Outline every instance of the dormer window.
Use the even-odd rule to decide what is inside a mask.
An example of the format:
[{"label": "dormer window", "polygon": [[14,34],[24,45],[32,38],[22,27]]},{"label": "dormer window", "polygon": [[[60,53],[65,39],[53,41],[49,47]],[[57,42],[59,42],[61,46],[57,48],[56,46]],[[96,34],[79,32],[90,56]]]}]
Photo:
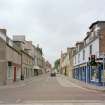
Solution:
[{"label": "dormer window", "polygon": [[97,25],[96,24],[94,31],[99,31],[100,29],[101,28]]}]

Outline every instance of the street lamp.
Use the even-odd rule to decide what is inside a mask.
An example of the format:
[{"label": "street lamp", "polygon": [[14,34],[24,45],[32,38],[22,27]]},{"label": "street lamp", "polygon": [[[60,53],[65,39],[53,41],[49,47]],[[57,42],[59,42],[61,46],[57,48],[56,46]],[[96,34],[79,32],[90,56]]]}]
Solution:
[{"label": "street lamp", "polygon": [[103,85],[104,87],[105,77],[105,54],[103,54],[103,76],[102,74],[103,80]]},{"label": "street lamp", "polygon": [[101,76],[102,82],[103,87],[104,86],[105,78],[105,53],[100,53],[99,58],[102,58],[98,60],[100,60],[100,61],[103,65],[103,71],[101,72],[102,78]]}]

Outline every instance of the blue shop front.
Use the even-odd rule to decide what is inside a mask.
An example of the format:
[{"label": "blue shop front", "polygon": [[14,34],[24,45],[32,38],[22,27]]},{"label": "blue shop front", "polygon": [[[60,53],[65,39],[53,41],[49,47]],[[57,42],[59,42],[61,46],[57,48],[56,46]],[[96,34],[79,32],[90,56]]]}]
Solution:
[{"label": "blue shop front", "polygon": [[74,67],[73,72],[73,78],[76,79],[77,79],[84,82],[92,84],[99,86],[105,86],[105,80],[104,82],[105,74],[104,76],[105,72],[104,70],[103,72],[103,64],[101,63],[96,66],[91,66],[87,64],[77,65],[79,66]]}]

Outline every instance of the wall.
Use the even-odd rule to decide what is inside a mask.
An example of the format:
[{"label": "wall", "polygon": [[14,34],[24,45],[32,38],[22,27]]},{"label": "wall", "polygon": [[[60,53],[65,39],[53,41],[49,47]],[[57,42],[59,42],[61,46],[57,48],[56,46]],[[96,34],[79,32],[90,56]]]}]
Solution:
[{"label": "wall", "polygon": [[105,53],[105,28],[103,28],[100,33],[100,51],[101,53]]},{"label": "wall", "polygon": [[21,74],[21,54],[14,49],[14,48],[9,46],[8,44],[6,47],[6,58],[7,62],[11,62],[13,64],[11,66],[7,66],[7,79],[13,81],[20,80]]},{"label": "wall", "polygon": [[[7,66],[6,57],[6,43],[4,39],[6,39],[6,36],[3,35],[3,37],[1,37],[2,35],[0,32],[0,85],[5,84],[6,84],[6,71],[7,67],[6,64]],[[2,40],[2,38],[3,38],[3,39]]]},{"label": "wall", "polygon": [[[74,59],[74,66],[79,65],[88,62],[89,56],[90,56],[89,51],[90,50],[89,47],[90,45],[92,45],[92,53],[95,54],[97,57],[99,57],[99,38],[98,38],[94,41],[82,49],[80,52],[77,53],[73,58]],[[85,60],[83,60],[83,49],[85,50]],[[80,54],[80,60],[79,60],[80,62],[78,62],[78,56]],[[76,61],[75,61],[75,57],[76,57]],[[76,63],[75,63],[76,62]]]},{"label": "wall", "polygon": [[23,74],[25,79],[26,78],[32,77],[32,74],[33,70],[32,72],[33,65],[33,61],[32,57],[28,55],[28,54],[23,51],[22,52],[22,76]]}]

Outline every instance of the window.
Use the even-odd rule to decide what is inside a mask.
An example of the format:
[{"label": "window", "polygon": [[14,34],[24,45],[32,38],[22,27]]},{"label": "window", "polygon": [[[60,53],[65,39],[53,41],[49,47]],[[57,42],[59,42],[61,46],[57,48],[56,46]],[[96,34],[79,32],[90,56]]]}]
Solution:
[{"label": "window", "polygon": [[89,48],[90,50],[90,56],[92,53],[92,46],[91,44]]},{"label": "window", "polygon": [[76,55],[75,57],[75,65],[76,63]]},{"label": "window", "polygon": [[78,54],[78,63],[80,63],[80,54]]},{"label": "window", "polygon": [[85,50],[83,50],[83,60],[85,60]]}]

